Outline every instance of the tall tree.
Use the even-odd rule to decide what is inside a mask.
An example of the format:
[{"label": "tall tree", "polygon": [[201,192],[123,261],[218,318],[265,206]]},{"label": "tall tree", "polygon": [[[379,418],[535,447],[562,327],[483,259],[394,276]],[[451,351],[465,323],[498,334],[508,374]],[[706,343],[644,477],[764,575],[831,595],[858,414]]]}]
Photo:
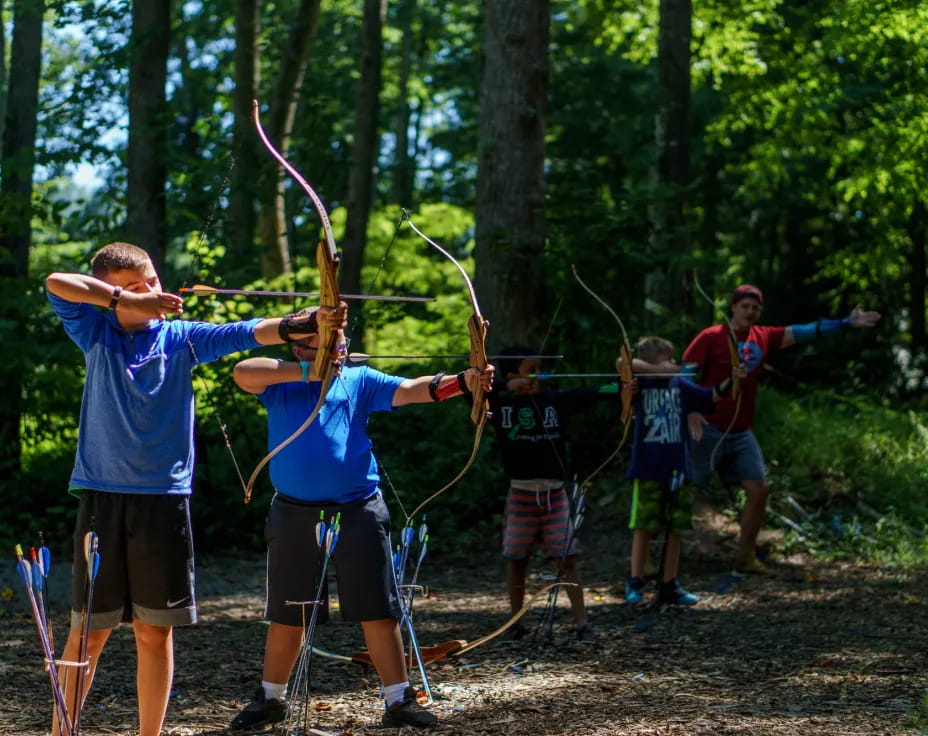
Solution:
[{"label": "tall tree", "polygon": [[[350,293],[361,293],[361,270],[374,188],[373,175],[379,149],[379,128],[378,123],[382,68],[382,33],[385,10],[384,0],[365,0],[359,57],[360,73],[356,97],[353,141],[346,211],[346,227],[342,242],[343,253],[340,268],[340,280],[343,290]],[[357,335],[363,337],[363,326],[356,329]]]},{"label": "tall tree", "polygon": [[[0,272],[6,297],[2,314],[11,338],[21,339],[25,331],[25,315],[21,307],[26,292],[31,238],[33,174],[36,157],[35,144],[37,125],[39,85],[41,76],[43,20],[45,6],[43,0],[15,0],[14,9],[10,73],[2,147],[2,180],[0,184]],[[4,361],[0,375],[3,381],[5,396],[0,413],[0,471],[12,473],[20,468],[20,423],[22,407],[23,366],[12,357]]]},{"label": "tall tree", "polygon": [[399,4],[397,14],[398,29],[401,34],[399,67],[397,83],[398,89],[394,124],[395,146],[393,168],[392,201],[407,207],[413,207],[413,186],[415,171],[415,157],[410,152],[410,140],[409,131],[412,114],[412,107],[410,97],[410,82],[413,64],[413,42],[415,34],[413,27],[413,20],[417,6],[416,0],[402,0]]},{"label": "tall tree", "polygon": [[[6,116],[6,109],[7,75],[6,30],[5,23],[0,23],[0,140],[3,139]],[[0,18],[5,17],[4,9],[5,3],[0,0]]]},{"label": "tall tree", "polygon": [[545,106],[548,88],[548,51],[550,20],[549,0],[486,0],[484,18],[484,63],[480,86],[480,117],[478,127],[478,169],[476,193],[476,287],[484,314],[494,323],[493,340],[498,343],[533,343],[541,339],[541,315],[546,289],[542,256],[545,244]]},{"label": "tall tree", "polygon": [[166,82],[170,37],[170,0],[135,0],[132,5],[132,32],[129,69],[129,89],[128,93],[129,125],[127,180],[127,237],[146,249],[159,269],[163,269],[166,251],[166,208],[165,187],[167,176],[167,125]]},{"label": "tall tree", "polygon": [[[286,40],[271,98],[265,127],[276,148],[285,158],[288,154],[298,102],[297,93],[302,84],[312,42],[316,35],[320,9],[320,0],[300,0],[294,21]],[[262,185],[259,194],[260,205],[259,224],[263,275],[270,277],[293,271],[289,254],[286,220],[284,189],[284,172],[268,158],[265,162],[266,176],[261,180],[273,182],[272,186]]]},{"label": "tall tree", "polygon": [[257,193],[255,186],[259,179],[260,167],[258,163],[257,143],[253,122],[253,101],[257,96],[259,79],[258,50],[257,43],[260,24],[260,0],[235,0],[235,42],[234,63],[235,87],[233,98],[234,123],[233,128],[233,154],[236,158],[232,176],[230,195],[231,250],[242,261],[253,249],[258,219],[255,201]]},{"label": "tall tree", "polygon": [[690,241],[685,214],[686,191],[690,181],[690,52],[692,9],[691,0],[660,0],[660,17],[657,62],[657,107],[655,117],[655,156],[653,188],[654,201],[651,207],[652,241],[656,263],[647,280],[647,296],[657,304],[662,303],[676,313],[681,306],[683,272],[680,265],[688,254]]}]

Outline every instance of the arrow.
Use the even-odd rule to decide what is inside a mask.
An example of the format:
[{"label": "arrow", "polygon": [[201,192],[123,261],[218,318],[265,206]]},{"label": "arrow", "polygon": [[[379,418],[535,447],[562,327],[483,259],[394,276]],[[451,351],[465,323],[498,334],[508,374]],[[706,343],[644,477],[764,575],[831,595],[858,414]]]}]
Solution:
[{"label": "arrow", "polygon": [[52,696],[60,730],[63,736],[73,736],[72,722],[67,710],[64,694],[58,678],[58,672],[46,631],[42,623],[42,616],[35,593],[34,586],[33,569],[29,562],[24,558],[21,545],[16,544],[14,549],[17,560],[17,570],[25,586],[34,620],[36,624],[45,662],[45,667],[48,672]]},{"label": "arrow", "polygon": [[[230,289],[218,288],[201,284],[196,284],[191,287],[183,287],[178,290],[180,293],[191,294],[195,296],[230,295],[243,295],[267,297],[299,297],[318,298],[322,294],[313,292],[300,292]],[[374,295],[339,294],[342,299],[405,302],[435,302],[435,297],[413,297],[390,295],[386,296]]]},{"label": "arrow", "polygon": [[[530,373],[525,377],[532,378],[536,378],[539,380],[545,380],[553,378],[597,377],[608,377],[616,379],[620,378],[619,373],[539,373],[541,374]],[[637,373],[631,374],[635,377],[652,378],[667,377],[678,377],[684,374],[679,373]]]},{"label": "arrow", "polygon": [[88,651],[94,589],[94,585],[99,569],[100,561],[98,536],[92,531],[88,531],[83,537],[83,549],[86,567],[87,579],[85,583],[85,609],[82,613],[79,647],[77,681],[74,699],[74,711],[73,732],[74,736],[78,736],[80,732],[80,720],[83,703],[83,693],[85,681],[89,670]]},{"label": "arrow", "polygon": [[[470,355],[371,355],[360,353],[351,353],[347,356],[349,361],[354,362],[363,362],[372,359],[469,359]],[[562,359],[564,355],[489,355],[487,359]]]}]

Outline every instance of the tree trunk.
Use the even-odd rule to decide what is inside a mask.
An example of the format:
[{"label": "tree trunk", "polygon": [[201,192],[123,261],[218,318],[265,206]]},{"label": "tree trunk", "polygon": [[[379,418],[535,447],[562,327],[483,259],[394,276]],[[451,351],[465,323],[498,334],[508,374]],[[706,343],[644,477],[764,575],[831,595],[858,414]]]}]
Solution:
[{"label": "tree trunk", "polygon": [[[7,103],[6,95],[2,94],[2,91],[7,89],[7,70],[6,61],[7,57],[6,48],[6,30],[5,23],[0,23],[0,141],[3,140],[5,128]],[[5,3],[0,0],[0,18],[5,17],[4,7]]]},{"label": "tree trunk", "polygon": [[[0,280],[9,307],[2,312],[3,322],[9,325],[4,332],[21,340],[26,333],[26,315],[19,305],[23,303],[28,284],[28,269],[31,240],[31,207],[41,61],[44,3],[40,0],[17,0],[14,4],[12,45],[6,117],[2,145],[2,181],[0,185]],[[8,356],[0,370],[0,379],[4,388],[4,400],[0,404],[0,477],[11,477],[21,469],[20,423],[23,408],[22,387],[26,369],[15,353]]]},{"label": "tree trunk", "polygon": [[913,207],[907,226],[911,242],[910,269],[910,291],[911,337],[913,354],[918,358],[928,347],[926,340],[926,237],[928,229],[928,212],[923,201],[917,201]]},{"label": "tree trunk", "polygon": [[129,119],[127,197],[127,238],[148,251],[159,272],[164,276],[167,234],[166,229],[167,129],[166,81],[170,34],[170,0],[134,0],[132,7],[132,31],[128,97]]},{"label": "tree trunk", "polygon": [[655,117],[655,161],[653,177],[654,202],[651,207],[652,243],[656,259],[656,268],[646,277],[646,296],[676,314],[683,308],[687,287],[683,272],[676,264],[683,262],[691,247],[685,212],[686,190],[690,183],[689,112],[690,100],[690,50],[692,9],[691,0],[661,0],[657,69],[658,73],[657,106]]},{"label": "tree trunk", "polygon": [[403,0],[397,13],[397,21],[402,37],[400,52],[401,56],[399,73],[397,103],[395,118],[395,134],[396,140],[393,173],[392,201],[409,209],[414,209],[415,205],[413,200],[415,167],[415,158],[410,152],[410,140],[409,131],[411,120],[411,101],[409,97],[409,84],[413,60],[413,35],[412,20],[416,12],[416,0]]},{"label": "tree trunk", "polygon": [[536,344],[541,337],[546,288],[542,256],[545,242],[545,191],[544,168],[545,144],[545,104],[548,86],[548,51],[550,8],[548,0],[486,0],[484,18],[484,62],[480,91],[480,118],[478,126],[478,168],[476,198],[475,284],[482,310],[493,326],[490,333],[494,346],[513,343]]},{"label": "tree trunk", "polygon": [[[356,98],[353,145],[348,185],[346,228],[342,243],[342,255],[339,273],[340,288],[347,293],[362,293],[361,272],[366,241],[366,233],[374,190],[373,176],[379,148],[378,122],[382,67],[382,32],[385,8],[382,0],[365,0],[360,51],[360,75]],[[353,342],[363,351],[363,312],[357,312],[362,318],[353,318],[354,326]]]},{"label": "tree trunk", "polygon": [[255,205],[260,177],[260,169],[257,146],[258,142],[253,121],[253,101],[257,96],[259,77],[257,38],[260,25],[260,0],[236,0],[235,7],[236,27],[235,31],[236,45],[234,57],[235,89],[233,99],[234,120],[233,129],[233,155],[235,160],[230,191],[229,214],[230,224],[229,237],[235,265],[247,263],[252,259],[258,218]]},{"label": "tree trunk", "polygon": [[[270,102],[265,128],[276,148],[286,159],[297,106],[297,93],[302,84],[312,42],[316,34],[321,0],[301,0],[296,19],[291,31]],[[270,157],[263,159],[265,164],[260,193],[259,232],[261,247],[263,275],[268,278],[292,271],[288,245],[284,190],[285,173]],[[311,251],[311,259],[315,258],[315,246]]]}]

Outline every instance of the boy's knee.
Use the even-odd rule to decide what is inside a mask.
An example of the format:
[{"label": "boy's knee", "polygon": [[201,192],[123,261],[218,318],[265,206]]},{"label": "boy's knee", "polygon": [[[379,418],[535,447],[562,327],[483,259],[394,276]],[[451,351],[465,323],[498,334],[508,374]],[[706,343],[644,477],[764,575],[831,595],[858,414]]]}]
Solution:
[{"label": "boy's knee", "polygon": [[152,625],[143,623],[136,621],[134,624],[134,631],[136,640],[139,647],[144,648],[158,648],[162,647],[171,639],[172,627]]},{"label": "boy's knee", "polygon": [[762,500],[766,500],[769,495],[770,489],[769,483],[765,481],[744,481],[743,486],[745,492],[749,499],[758,501]]}]

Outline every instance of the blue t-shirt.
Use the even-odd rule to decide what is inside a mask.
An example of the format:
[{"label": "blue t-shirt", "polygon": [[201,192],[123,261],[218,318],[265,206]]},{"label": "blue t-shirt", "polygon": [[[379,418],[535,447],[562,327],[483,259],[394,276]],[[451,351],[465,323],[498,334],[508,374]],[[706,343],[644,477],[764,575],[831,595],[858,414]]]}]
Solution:
[{"label": "blue t-shirt", "polygon": [[[342,504],[364,499],[377,492],[380,477],[367,430],[369,415],[377,411],[391,411],[394,394],[404,378],[388,375],[365,366],[347,367],[333,381],[319,415],[307,429],[270,461],[270,477],[276,489],[287,496],[308,502]],[[258,396],[268,411],[268,446],[271,451],[291,435],[304,423],[320,397],[321,381],[280,383],[269,386]]]},{"label": "blue t-shirt", "polygon": [[145,328],[130,333],[120,327],[114,312],[103,312],[92,305],[64,300],[48,292],[49,301],[63,323],[67,334],[84,353],[86,369],[75,463],[70,482],[73,486],[108,492],[190,495],[194,462],[194,401],[191,372],[195,364],[211,362],[222,356],[260,346],[253,334],[259,319],[221,325],[181,320],[153,321]]},{"label": "blue t-shirt", "polygon": [[699,386],[682,377],[662,378],[638,377],[639,392],[635,402],[635,434],[631,461],[626,476],[632,478],[669,483],[675,471],[688,481],[692,479],[691,459],[687,431],[687,414],[694,411],[710,413],[714,407],[712,397],[713,389]]}]

